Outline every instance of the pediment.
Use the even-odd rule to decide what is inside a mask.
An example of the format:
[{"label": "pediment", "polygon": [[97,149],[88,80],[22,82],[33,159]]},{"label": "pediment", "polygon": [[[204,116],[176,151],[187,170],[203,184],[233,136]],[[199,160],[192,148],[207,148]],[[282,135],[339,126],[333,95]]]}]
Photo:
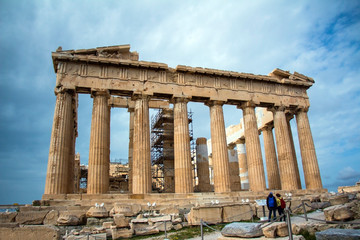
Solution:
[{"label": "pediment", "polygon": [[269,76],[271,76],[280,79],[278,80],[288,79],[293,81],[297,81],[308,82],[314,83],[314,79],[294,71],[294,73],[293,74],[288,71],[285,71],[281,69],[277,68],[270,73],[269,72]]}]

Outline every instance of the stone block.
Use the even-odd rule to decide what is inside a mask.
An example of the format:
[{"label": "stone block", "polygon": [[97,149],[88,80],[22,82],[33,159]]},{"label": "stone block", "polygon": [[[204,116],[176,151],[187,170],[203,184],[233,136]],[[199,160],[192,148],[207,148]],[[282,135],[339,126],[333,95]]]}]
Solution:
[{"label": "stone block", "polygon": [[87,222],[86,225],[89,226],[100,226],[101,224],[99,219],[95,218],[87,218]]},{"label": "stone block", "polygon": [[171,217],[170,215],[166,215],[164,216],[151,218],[150,217],[148,221],[153,223],[160,222],[168,221],[169,222],[171,221]]},{"label": "stone block", "polygon": [[31,225],[38,225],[43,224],[43,221],[48,212],[49,211],[27,211],[25,212],[19,212],[16,217],[16,222],[20,224]]},{"label": "stone block", "polygon": [[51,210],[45,217],[43,223],[45,225],[55,225],[57,224],[57,220],[59,217],[59,211],[55,210]]},{"label": "stone block", "polygon": [[159,229],[160,232],[164,232],[166,228],[166,231],[170,231],[173,227],[173,224],[170,222],[157,222],[154,224],[154,228],[155,226],[158,230]]},{"label": "stone block", "polygon": [[110,222],[103,222],[102,227],[105,229],[110,229],[110,227],[114,225],[114,222],[112,221]]},{"label": "stone block", "polygon": [[328,201],[324,202],[312,202],[311,205],[314,209],[323,209],[331,206],[330,202]]},{"label": "stone block", "polygon": [[356,240],[360,239],[360,230],[356,229],[327,229],[327,230],[319,232],[316,232],[315,235],[317,240]]},{"label": "stone block", "polygon": [[346,205],[337,205],[335,206],[329,207],[325,209],[324,210],[325,219],[328,221],[345,221],[353,219],[354,215],[355,215],[353,211]]},{"label": "stone block", "polygon": [[15,222],[15,219],[18,213],[16,212],[1,212],[0,215],[0,223],[8,223]]},{"label": "stone block", "polygon": [[144,235],[150,235],[159,233],[159,229],[158,229],[154,227],[145,227],[147,228],[143,228],[135,229],[135,235],[143,236]]},{"label": "stone block", "polygon": [[174,214],[179,215],[179,209],[173,206],[168,207],[162,208],[160,210],[160,214]]},{"label": "stone block", "polygon": [[132,216],[136,216],[141,210],[141,206],[137,204],[124,204],[116,203],[112,209],[110,211],[110,216],[112,216],[116,214],[123,214],[128,217]]},{"label": "stone block", "polygon": [[62,211],[59,211],[59,217],[62,216],[64,217],[68,215],[76,216],[79,220],[79,224],[77,225],[85,225],[86,223],[86,211],[82,210],[66,210]]},{"label": "stone block", "polygon": [[285,223],[281,223],[277,224],[276,232],[277,236],[282,237],[288,236],[289,233],[288,232],[287,224]]},{"label": "stone block", "polygon": [[182,219],[180,218],[176,218],[172,220],[173,225],[174,224],[177,224],[182,223]]},{"label": "stone block", "polygon": [[348,195],[338,195],[340,196],[335,196],[329,199],[331,206],[340,205],[344,204],[349,202],[349,198]]},{"label": "stone block", "polygon": [[277,227],[276,226],[272,224],[272,225],[265,227],[262,229],[263,231],[264,236],[268,238],[275,238],[276,236],[276,231]]},{"label": "stone block", "polygon": [[222,221],[222,207],[193,207],[188,215],[188,221],[189,225],[200,225],[200,221],[201,219],[205,222],[209,224],[214,224],[221,223]]},{"label": "stone block", "polygon": [[262,236],[263,234],[260,223],[243,223],[236,222],[229,224],[224,227],[221,232],[222,235],[228,237],[243,237],[250,238]]},{"label": "stone block", "polygon": [[253,214],[250,205],[242,205],[238,204],[240,205],[234,205],[224,206],[223,209],[223,214],[222,216],[223,222],[231,222],[247,220],[251,220]]},{"label": "stone block", "polygon": [[173,227],[175,230],[179,230],[183,228],[183,225],[180,223],[176,224],[174,224]]},{"label": "stone block", "polygon": [[0,228],[0,239],[23,240],[23,239],[30,240],[38,240],[42,239],[51,240],[56,240],[60,239],[60,232],[58,228],[54,226],[46,225],[47,226],[41,225],[25,225],[25,226],[13,228],[12,227],[8,228]]},{"label": "stone block", "polygon": [[58,219],[57,220],[57,225],[62,226],[75,226],[80,224],[80,220],[77,216],[68,214],[64,215],[60,215]]},{"label": "stone block", "polygon": [[129,218],[127,218],[123,215],[125,214],[115,214],[113,217],[115,224],[118,228],[127,227],[129,226]]},{"label": "stone block", "polygon": [[[300,200],[291,200],[291,211],[292,209],[293,213],[300,214],[304,212],[303,209],[302,205],[301,207],[302,201]],[[305,200],[307,201],[304,201],[305,207],[306,212],[314,210],[310,207],[311,206],[311,202],[309,200]],[[308,206],[306,205],[310,205]]]},{"label": "stone block", "polygon": [[112,239],[126,238],[130,238],[132,237],[134,232],[133,229],[121,228],[112,228],[111,231],[112,235]]},{"label": "stone block", "polygon": [[19,227],[19,223],[12,222],[10,223],[0,223],[0,228],[4,228],[2,227],[6,228],[10,228]]},{"label": "stone block", "polygon": [[92,207],[86,212],[86,216],[89,217],[94,217],[101,218],[108,217],[109,215],[109,214],[105,207]]}]

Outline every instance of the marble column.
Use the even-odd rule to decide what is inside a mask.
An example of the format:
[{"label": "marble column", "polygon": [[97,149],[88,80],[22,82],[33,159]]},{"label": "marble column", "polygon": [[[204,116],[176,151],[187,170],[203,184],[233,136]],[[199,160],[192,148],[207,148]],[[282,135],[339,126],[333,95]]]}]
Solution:
[{"label": "marble column", "polygon": [[89,157],[87,192],[89,194],[100,194],[107,193],[109,189],[109,179],[110,157],[110,108],[108,104],[108,100],[110,96],[108,91],[93,91],[92,94],[93,102],[92,117],[90,138]]},{"label": "marble column", "polygon": [[135,100],[134,121],[133,150],[132,173],[132,194],[144,194],[151,193],[152,188],[151,175],[151,168],[150,145],[150,137],[149,114],[149,96],[141,95],[136,95],[133,99]]},{"label": "marble column", "polygon": [[76,193],[77,191],[76,186],[77,188],[77,180],[75,176],[76,175],[75,170],[75,151],[76,139],[78,135],[77,128],[77,118],[78,98],[78,94],[74,94],[72,97],[72,111],[73,115],[72,128],[72,135],[71,137],[72,141],[70,144],[68,171],[68,182],[69,180],[68,189],[67,193]]},{"label": "marble column", "polygon": [[274,139],[272,131],[273,126],[267,126],[262,129],[262,130],[264,142],[266,165],[268,181],[268,188],[272,190],[277,190],[281,189],[281,186],[280,177],[277,159],[275,147]]},{"label": "marble column", "polygon": [[197,169],[198,183],[198,187],[200,192],[210,192],[211,190],[210,182],[209,163],[208,154],[207,143],[207,139],[205,138],[197,138],[196,143],[196,155]]},{"label": "marble column", "polygon": [[129,169],[128,176],[128,190],[131,194],[132,190],[132,180],[133,162],[133,150],[134,132],[134,109],[132,108],[128,108],[129,116],[130,114],[129,125],[129,141],[128,160]]},{"label": "marble column", "polygon": [[248,102],[241,105],[243,111],[244,127],[244,133],[246,141],[246,149],[248,169],[249,180],[249,184],[250,190],[255,191],[261,191],[266,190],[266,186],[264,168],[263,163],[260,143],[257,124],[257,121],[255,113],[255,106],[252,102]]},{"label": "marble column", "polygon": [[223,102],[214,101],[210,101],[208,105],[210,109],[211,135],[212,157],[212,161],[214,173],[214,189],[216,193],[227,192],[231,192],[230,182],[229,167],[229,162],[227,148],[226,135],[224,119],[222,106]]},{"label": "marble column", "polygon": [[240,138],[236,145],[238,156],[239,163],[240,181],[241,185],[241,189],[246,190],[250,189],[249,188],[248,171],[246,153],[245,140]]},{"label": "marble column", "polygon": [[290,121],[292,117],[287,116],[287,123],[289,131],[289,135],[291,146],[294,161],[296,177],[298,189],[302,189],[300,176],[299,169],[296,154],[294,142],[293,138],[293,134],[292,133]]},{"label": "marble column", "polygon": [[55,92],[56,96],[56,102],[53,123],[50,144],[45,190],[44,194],[64,194],[68,192],[68,184],[70,184],[68,177],[69,157],[72,151],[73,135],[73,113],[72,104],[73,92],[66,90],[59,90]]},{"label": "marble column", "polygon": [[164,136],[163,143],[163,159],[164,157],[163,164],[164,186],[163,192],[170,193],[175,193],[175,185],[174,162],[174,123],[173,118],[174,120],[174,114],[173,109],[162,109],[164,121],[162,125],[163,127],[163,138]]},{"label": "marble column", "polygon": [[278,157],[281,181],[281,185],[283,190],[291,190],[298,189],[298,186],[296,176],[296,168],[294,162],[292,151],[291,144],[287,122],[285,114],[285,107],[276,107],[272,109],[274,117],[274,126],[275,130],[276,142]]},{"label": "marble column", "polygon": [[239,165],[237,151],[233,148],[230,147],[228,150],[229,161],[229,165],[230,183],[231,191],[240,191],[241,189],[240,179],[239,172]]},{"label": "marble column", "polygon": [[175,193],[193,193],[192,167],[191,162],[190,142],[189,129],[189,121],[187,111],[187,99],[181,98],[175,98],[173,104],[174,102],[174,157],[175,179]]},{"label": "marble column", "polygon": [[323,188],[315,149],[309,122],[307,114],[307,109],[299,109],[296,114],[296,118],[300,147],[301,152],[303,169],[304,173],[306,188],[309,189],[321,189]]}]

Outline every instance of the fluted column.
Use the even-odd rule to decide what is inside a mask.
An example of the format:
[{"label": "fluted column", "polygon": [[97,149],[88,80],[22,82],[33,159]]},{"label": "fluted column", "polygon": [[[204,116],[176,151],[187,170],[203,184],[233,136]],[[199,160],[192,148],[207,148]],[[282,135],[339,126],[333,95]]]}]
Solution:
[{"label": "fluted column", "polygon": [[132,171],[132,194],[142,194],[151,193],[151,169],[150,146],[150,138],[149,115],[149,97],[142,95],[137,95],[133,97],[135,101],[134,120],[133,152]]},{"label": "fluted column", "polygon": [[289,135],[291,146],[294,161],[296,177],[298,189],[302,189],[300,176],[299,169],[296,154],[294,142],[292,133],[290,121],[292,117],[291,118],[287,117],[287,123],[289,131]]},{"label": "fluted column", "polygon": [[265,155],[267,172],[268,182],[268,188],[271,189],[281,189],[281,186],[280,177],[277,159],[274,141],[272,130],[273,126],[267,126],[262,129],[262,130],[264,142]]},{"label": "fluted column", "polygon": [[134,109],[132,108],[128,108],[129,116],[130,114],[129,125],[129,141],[128,160],[129,169],[128,176],[128,190],[131,194],[132,190],[132,180],[133,158],[133,154],[134,128]]},{"label": "fluted column", "polygon": [[249,189],[248,171],[246,153],[245,140],[240,138],[236,145],[238,156],[239,163],[240,181],[241,185],[241,189],[245,190]]},{"label": "fluted column", "polygon": [[227,148],[226,136],[224,119],[222,106],[223,102],[214,101],[210,101],[208,105],[210,109],[211,131],[212,158],[212,162],[214,171],[214,189],[216,193],[225,192],[229,192],[231,191],[229,166],[229,162]]},{"label": "fluted column", "polygon": [[244,127],[244,131],[246,142],[246,149],[248,169],[250,190],[255,191],[262,191],[266,189],[265,175],[263,163],[260,142],[258,132],[257,121],[255,113],[255,106],[252,102],[248,102],[241,105],[243,111]]},{"label": "fluted column", "polygon": [[316,153],[311,131],[309,122],[307,114],[307,109],[301,109],[296,113],[296,117],[298,132],[302,161],[303,168],[306,186],[307,189],[322,189],[322,183]]},{"label": "fluted column", "polygon": [[73,117],[72,100],[73,93],[70,91],[63,90],[55,92],[56,96],[56,102],[51,136],[46,180],[45,189],[45,194],[63,194],[68,192],[68,183],[69,185],[68,174],[69,160],[72,150],[73,123],[74,123]]},{"label": "fluted column", "polygon": [[233,148],[229,147],[231,148],[228,148],[229,164],[230,183],[231,191],[240,191],[241,189],[240,179],[239,172],[239,165],[237,151]]},{"label": "fluted column", "polygon": [[175,193],[189,193],[193,192],[192,166],[191,165],[190,139],[189,134],[189,122],[187,112],[187,100],[182,98],[175,98],[174,101],[174,157],[175,179]]},{"label": "fluted column", "polygon": [[109,189],[109,178],[110,156],[110,108],[108,104],[108,100],[110,96],[108,91],[93,91],[92,94],[93,102],[92,117],[90,139],[89,156],[89,160],[87,190],[87,194],[98,194],[107,193]]},{"label": "fluted column", "polygon": [[291,144],[287,122],[285,114],[285,107],[276,107],[272,109],[274,116],[274,126],[275,130],[276,142],[278,157],[279,167],[280,171],[281,185],[283,190],[291,190],[298,189],[298,186],[296,178],[296,168],[294,162],[292,151]]},{"label": "fluted column", "polygon": [[78,135],[77,128],[77,118],[78,98],[78,94],[74,94],[72,97],[72,114],[73,112],[72,131],[71,138],[72,140],[70,145],[68,171],[68,177],[69,181],[68,186],[68,193],[73,193],[77,192],[76,185],[77,187],[77,178],[74,176],[76,175],[75,170],[75,151],[76,139]]},{"label": "fluted column", "polygon": [[211,190],[210,182],[209,165],[208,153],[207,144],[207,139],[205,138],[197,138],[196,143],[196,155],[197,169],[198,183],[199,191],[202,192],[210,192]]}]

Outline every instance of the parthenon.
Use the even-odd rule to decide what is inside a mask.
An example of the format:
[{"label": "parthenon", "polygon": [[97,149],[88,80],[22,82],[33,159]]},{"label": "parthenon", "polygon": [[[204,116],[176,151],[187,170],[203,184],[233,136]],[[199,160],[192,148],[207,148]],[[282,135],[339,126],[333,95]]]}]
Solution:
[{"label": "parthenon", "polygon": [[[194,186],[192,173],[187,104],[191,102],[200,102],[208,106],[210,112],[211,142],[214,188],[215,194],[245,191],[239,187],[232,187],[231,172],[231,157],[229,158],[223,111],[223,105],[235,105],[243,114],[244,137],[237,139],[238,152],[246,153],[249,191],[260,192],[269,189],[292,190],[301,189],[298,165],[294,149],[294,144],[289,121],[295,117],[297,126],[306,189],[311,190],[323,189],[316,153],[307,113],[310,105],[307,91],[314,83],[313,79],[299,73],[276,69],[267,75],[259,75],[179,65],[174,69],[163,63],[140,61],[138,52],[130,52],[130,44],[79,50],[58,50],[52,53],[53,64],[56,75],[56,84],[55,89],[56,101],[49,154],[44,199],[52,198],[65,194],[77,194],[73,183],[74,175],[75,147],[77,134],[78,94],[90,94],[93,99],[92,117],[89,150],[87,195],[109,194],[110,142],[110,126],[111,108],[118,107],[127,108],[130,114],[129,139],[129,194],[136,195],[151,194],[150,124],[149,119],[149,108],[173,105],[174,164],[174,194],[190,194],[194,192]],[[265,172],[259,137],[259,131],[255,111],[257,107],[265,108],[272,113],[273,122],[261,128],[264,139],[265,154],[268,182],[268,188],[266,187]],[[208,182],[209,172],[201,166],[198,170],[199,180]],[[200,146],[197,154],[202,156],[207,150]],[[206,158],[196,159],[200,167]],[[206,140],[199,140],[199,145],[206,145]],[[202,191],[211,191],[206,186]],[[275,139],[272,131],[274,127]]]}]

